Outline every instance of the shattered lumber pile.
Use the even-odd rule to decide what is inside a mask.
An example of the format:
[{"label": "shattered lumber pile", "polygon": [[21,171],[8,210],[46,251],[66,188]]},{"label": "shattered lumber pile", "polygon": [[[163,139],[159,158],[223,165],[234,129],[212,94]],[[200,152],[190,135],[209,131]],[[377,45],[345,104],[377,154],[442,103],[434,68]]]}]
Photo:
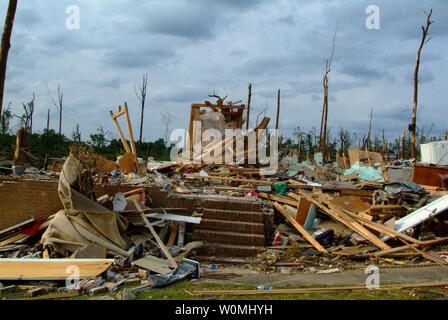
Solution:
[{"label": "shattered lumber pile", "polygon": [[[201,241],[190,242],[185,245],[183,238],[178,241],[179,246],[173,245],[178,231],[172,228],[169,240],[164,243],[169,227],[178,221],[184,226],[189,223],[199,223],[201,219],[167,212],[160,208],[150,208],[146,206],[150,198],[142,187],[126,193],[117,192],[95,199],[93,171],[95,159],[83,148],[75,147],[67,159],[62,170],[59,181],[59,193],[64,209],[50,216],[29,220],[1,231],[0,232],[0,281],[9,285],[0,284],[0,294],[11,293],[14,298],[38,299],[40,295],[52,293],[41,297],[60,298],[83,294],[95,295],[100,293],[117,291],[124,284],[139,284],[135,292],[165,286],[182,279],[199,277],[199,263],[186,257],[203,245]],[[23,281],[47,281],[48,285],[22,285]],[[24,295],[13,296],[15,291],[25,288],[29,288]],[[66,280],[73,278],[73,285],[67,285]],[[135,213],[140,217],[137,221],[131,217]],[[126,294],[133,296],[134,290]],[[179,238],[184,235],[179,232]]]},{"label": "shattered lumber pile", "polygon": [[[229,263],[241,263],[260,272],[278,272],[286,274],[297,272],[324,274],[365,267],[373,263],[385,267],[390,266],[399,267],[437,265],[446,268],[448,249],[444,246],[448,239],[448,194],[445,189],[418,185],[409,181],[399,182],[390,181],[383,163],[368,153],[352,152],[350,161],[344,169],[336,163],[324,163],[319,157],[299,163],[295,154],[283,154],[279,167],[273,174],[267,175],[259,165],[212,165],[188,163],[148,163],[147,169],[129,173],[106,169],[103,159],[94,156],[85,150],[74,148],[65,162],[59,178],[59,193],[64,209],[41,218],[32,219],[0,231],[0,274],[0,281],[14,283],[3,288],[2,292],[19,290],[25,286],[16,282],[44,280],[50,282],[46,285],[29,285],[28,297],[64,297],[87,293],[93,295],[104,292],[117,292],[122,284],[140,285],[132,292],[121,292],[122,297],[142,290],[165,286],[188,277],[199,277],[199,263],[186,257],[194,256],[207,241],[192,241],[188,231],[192,225],[201,225],[203,214],[186,208],[152,207],[150,188],[162,190],[173,197],[185,197],[196,195],[222,200],[239,199],[254,201],[275,210],[272,230],[265,231],[265,235],[272,234],[258,255],[245,260],[228,257],[210,257],[210,262],[220,259]],[[66,271],[68,262],[81,270],[80,282],[71,289],[58,284]],[[94,190],[97,185],[106,186],[107,194],[96,199]],[[219,275],[204,272],[205,276],[223,279],[235,277],[224,272]],[[118,192],[118,185],[136,186],[128,192]]]}]

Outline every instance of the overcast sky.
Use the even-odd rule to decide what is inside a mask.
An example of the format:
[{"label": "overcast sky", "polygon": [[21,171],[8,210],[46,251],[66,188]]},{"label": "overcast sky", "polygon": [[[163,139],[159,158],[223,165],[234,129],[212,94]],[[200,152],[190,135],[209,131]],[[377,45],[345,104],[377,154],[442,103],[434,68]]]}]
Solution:
[{"label": "overcast sky", "polygon": [[[330,55],[334,30],[338,26],[332,70],[329,76],[329,100],[328,122],[333,136],[341,127],[359,132],[368,131],[370,109],[374,108],[373,129],[379,136],[384,128],[388,136],[398,136],[410,123],[413,97],[413,76],[417,51],[426,17],[422,10],[434,9],[431,33],[432,39],[423,49],[421,63],[418,126],[428,128],[433,124],[432,134],[439,135],[447,128],[448,112],[446,99],[448,36],[448,0],[379,0],[375,1],[347,0],[221,0],[165,0],[161,1],[99,0],[39,0],[29,1],[19,0],[9,54],[4,102],[12,102],[14,112],[21,113],[21,104],[30,100],[34,91],[36,98],[34,131],[42,131],[46,125],[47,108],[51,108],[51,127],[57,131],[58,125],[57,111],[52,105],[46,87],[56,96],[58,83],[62,86],[64,97],[63,133],[70,138],[76,124],[80,125],[83,141],[101,125],[118,137],[108,111],[127,101],[130,109],[135,137],[138,137],[140,111],[134,88],[140,84],[143,74],[148,73],[148,98],[145,112],[144,141],[152,141],[165,135],[160,115],[168,111],[175,117],[171,129],[188,127],[190,104],[210,100],[207,95],[213,91],[231,101],[243,100],[247,104],[247,87],[250,82],[253,86],[251,125],[255,125],[256,115],[268,106],[267,116],[271,117],[271,128],[275,121],[277,89],[282,90],[280,125],[282,135],[290,135],[296,126],[306,131],[314,127],[319,128],[323,98],[322,79],[325,68],[325,60]],[[73,30],[66,28],[66,7],[77,4],[80,11],[80,29]],[[380,10],[380,29],[367,29],[365,23],[368,16],[365,8],[376,4]],[[0,21],[4,21],[8,0],[0,1]]]}]

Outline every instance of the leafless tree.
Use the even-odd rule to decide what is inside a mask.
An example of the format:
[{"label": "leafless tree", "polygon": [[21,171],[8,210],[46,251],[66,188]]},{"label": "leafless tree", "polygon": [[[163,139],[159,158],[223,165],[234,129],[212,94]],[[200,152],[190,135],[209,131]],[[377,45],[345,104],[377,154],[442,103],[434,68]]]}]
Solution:
[{"label": "leafless tree", "polygon": [[63,93],[60,84],[58,84],[58,101],[56,102],[50,92],[50,91],[47,84],[46,86],[47,90],[50,97],[54,106],[55,106],[59,114],[59,135],[61,135],[62,129],[62,122],[63,102]]},{"label": "leafless tree", "polygon": [[418,76],[420,64],[420,57],[423,46],[427,43],[432,39],[431,37],[426,40],[430,25],[435,21],[431,21],[431,17],[433,10],[431,9],[429,14],[425,13],[427,17],[426,26],[422,26],[422,39],[418,50],[415,70],[414,77],[414,96],[413,109],[412,122],[408,129],[411,133],[411,146],[412,158],[416,159],[416,148],[415,144],[416,136],[416,120],[418,100]]},{"label": "leafless tree", "polygon": [[333,59],[334,55],[335,43],[337,32],[337,25],[335,31],[333,37],[332,49],[330,57],[325,61],[326,65],[325,71],[323,79],[324,97],[322,116],[321,124],[320,143],[320,150],[324,159],[326,154],[327,134],[327,129],[328,107],[328,75],[331,71],[331,66]]},{"label": "leafless tree", "polygon": [[2,114],[3,100],[5,82],[6,76],[7,62],[9,50],[11,46],[10,42],[14,21],[17,5],[18,0],[9,0],[9,4],[5,20],[4,30],[2,35],[0,53],[0,115]]},{"label": "leafless tree", "polygon": [[165,126],[165,144],[167,148],[169,145],[169,136],[168,138],[169,132],[169,127],[173,120],[173,117],[169,111],[164,112],[166,113],[161,113],[161,119],[163,123]]},{"label": "leafless tree", "polygon": [[81,142],[81,135],[80,128],[79,124],[76,124],[75,128],[73,129],[72,136],[73,141],[77,142]]},{"label": "leafless tree", "polygon": [[371,147],[371,135],[372,125],[373,111],[373,107],[371,110],[370,116],[369,129],[367,139],[367,147],[370,151]]},{"label": "leafless tree", "polygon": [[23,116],[19,116],[14,114],[15,117],[19,118],[22,127],[23,127],[31,134],[32,132],[33,116],[35,108],[34,103],[35,99],[35,95],[33,92],[33,97],[31,101],[26,104],[25,103],[23,104],[24,114],[21,115]]},{"label": "leafless tree", "polygon": [[140,89],[135,88],[135,93],[141,104],[141,112],[140,131],[139,138],[138,151],[140,152],[142,141],[143,124],[144,118],[144,111],[146,99],[147,91],[147,80],[148,74],[144,74],[142,81],[142,85],[138,88]]}]

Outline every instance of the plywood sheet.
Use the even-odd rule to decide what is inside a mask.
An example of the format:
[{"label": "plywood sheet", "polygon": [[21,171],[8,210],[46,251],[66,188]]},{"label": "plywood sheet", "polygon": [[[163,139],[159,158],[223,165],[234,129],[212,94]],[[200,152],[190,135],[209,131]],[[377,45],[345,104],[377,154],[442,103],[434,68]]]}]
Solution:
[{"label": "plywood sheet", "polygon": [[108,269],[112,264],[114,260],[112,259],[0,259],[0,280],[65,280],[67,277],[74,276],[73,271],[69,266],[75,266],[79,268],[79,277],[82,279],[96,277]]},{"label": "plywood sheet", "polygon": [[135,265],[140,267],[157,273],[164,274],[168,273],[172,271],[170,262],[167,260],[152,256],[149,256],[149,255],[133,262],[132,265]]}]

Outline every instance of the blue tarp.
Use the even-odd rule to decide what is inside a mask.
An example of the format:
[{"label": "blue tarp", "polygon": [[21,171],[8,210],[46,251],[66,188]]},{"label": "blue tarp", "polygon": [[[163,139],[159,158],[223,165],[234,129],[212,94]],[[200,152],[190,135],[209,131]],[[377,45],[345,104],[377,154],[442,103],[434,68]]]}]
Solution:
[{"label": "blue tarp", "polygon": [[380,182],[385,182],[382,176],[382,172],[381,169],[376,169],[370,166],[361,166],[358,161],[357,163],[353,164],[349,169],[345,170],[345,171],[344,175],[348,175],[354,173],[356,173],[361,180],[366,180]]}]

